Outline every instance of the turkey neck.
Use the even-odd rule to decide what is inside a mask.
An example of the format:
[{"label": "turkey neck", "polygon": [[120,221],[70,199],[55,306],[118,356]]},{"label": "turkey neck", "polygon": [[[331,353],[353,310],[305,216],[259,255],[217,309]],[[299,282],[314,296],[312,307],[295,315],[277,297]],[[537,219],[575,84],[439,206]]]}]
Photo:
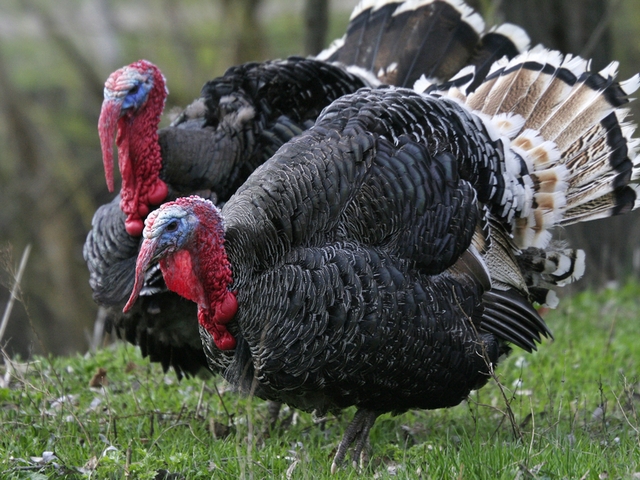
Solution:
[{"label": "turkey neck", "polygon": [[150,206],[160,204],[167,196],[167,186],[159,177],[162,166],[162,160],[157,131],[164,104],[165,95],[163,86],[156,81],[144,106],[136,112],[128,112],[118,120],[118,131],[116,142],[118,149],[118,160],[122,178],[121,199],[121,209],[127,216],[125,223],[128,233],[134,236],[140,235],[142,231],[142,219],[146,217],[150,210]]},{"label": "turkey neck", "polygon": [[198,321],[212,336],[215,344],[221,350],[230,350],[236,346],[236,340],[226,328],[226,324],[233,319],[237,311],[237,302],[235,294],[229,290],[232,280],[231,266],[224,247],[224,234],[221,217],[217,213],[203,210],[198,213],[201,222],[196,229],[190,248],[178,251],[159,261],[168,288],[198,304]]}]

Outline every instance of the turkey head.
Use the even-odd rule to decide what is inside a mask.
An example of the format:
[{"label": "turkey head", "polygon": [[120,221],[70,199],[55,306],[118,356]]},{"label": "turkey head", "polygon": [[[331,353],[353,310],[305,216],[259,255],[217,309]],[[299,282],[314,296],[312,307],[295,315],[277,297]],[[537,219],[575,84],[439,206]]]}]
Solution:
[{"label": "turkey head", "polygon": [[144,276],[149,266],[155,262],[159,262],[167,287],[180,295],[198,304],[198,321],[212,336],[217,347],[221,350],[229,350],[235,348],[236,340],[226,328],[226,324],[234,317],[237,310],[237,301],[235,296],[228,288],[232,281],[231,268],[224,247],[224,234],[220,212],[213,203],[196,196],[178,198],[175,202],[166,203],[159,209],[151,213],[147,219],[136,267],[136,280],[130,299],[124,308],[125,312],[134,304],[144,283]]},{"label": "turkey head", "polygon": [[167,94],[164,77],[156,66],[145,60],[140,60],[113,72],[105,82],[104,97],[98,127],[101,143],[106,180],[110,191],[114,191],[113,170],[113,139],[115,134],[118,151],[118,162],[122,177],[121,208],[126,215],[125,228],[131,236],[139,236],[143,229],[143,221],[153,206],[160,204],[167,197],[168,191],[167,185],[159,177],[162,161],[157,131]]}]

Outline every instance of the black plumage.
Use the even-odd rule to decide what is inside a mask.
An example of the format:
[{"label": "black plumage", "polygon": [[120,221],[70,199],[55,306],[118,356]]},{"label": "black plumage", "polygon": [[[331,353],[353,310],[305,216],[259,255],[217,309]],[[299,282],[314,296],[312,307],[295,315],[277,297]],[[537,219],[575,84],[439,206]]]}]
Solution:
[{"label": "black plumage", "polygon": [[[410,86],[419,75],[425,74],[432,79],[445,80],[465,64],[483,65],[499,51],[514,54],[527,37],[515,27],[512,32],[483,34],[482,19],[462,3],[437,0],[413,7],[396,16],[392,14],[400,8],[410,6],[412,2],[391,2],[375,5],[363,1],[354,11],[345,37],[315,58],[292,57],[285,60],[246,64],[230,68],[224,75],[205,84],[201,96],[168,127],[159,131],[158,140],[162,158],[161,178],[169,185],[169,200],[188,193],[197,193],[219,203],[225,202],[256,168],[275,153],[280,146],[312,125],[323,108],[345,93],[352,93],[366,84],[381,82]],[[160,275],[151,275],[138,303],[125,315],[121,310],[133,285],[135,260],[141,240],[128,234],[124,227],[125,215],[119,211],[117,199],[97,210],[83,252],[90,272],[90,283],[96,302],[108,311],[108,329],[131,343],[141,346],[143,354],[175,369],[178,374],[193,373],[206,364],[199,342],[195,316],[195,306],[189,305],[172,292],[167,292]],[[502,42],[486,43],[486,37],[501,37]],[[352,53],[368,50],[366,58]]]},{"label": "black plumage", "polygon": [[[200,328],[207,357],[231,383],[262,398],[284,402],[301,409],[325,412],[356,405],[357,412],[337,451],[333,467],[339,466],[353,442],[357,457],[368,442],[369,431],[379,413],[454,406],[488,381],[490,371],[513,344],[531,352],[549,331],[532,304],[538,299],[548,299],[551,286],[579,278],[584,264],[579,253],[550,242],[552,227],[637,208],[640,170],[632,128],[624,122],[625,110],[617,109],[640,84],[638,75],[618,85],[613,65],[596,74],[582,59],[540,49],[497,63],[473,92],[458,84],[445,92],[435,86],[425,93],[390,87],[360,90],[331,103],[308,130],[281,147],[274,156],[256,170],[219,211],[212,203],[192,195],[164,205],[148,218],[136,269],[137,279],[129,305],[134,304],[148,267],[158,260],[168,287],[199,303]],[[577,79],[568,83],[565,69],[573,72]],[[628,156],[617,159],[622,144]],[[620,181],[621,165],[629,174]],[[609,124],[612,110],[618,124]],[[606,80],[604,89],[592,88]]]}]

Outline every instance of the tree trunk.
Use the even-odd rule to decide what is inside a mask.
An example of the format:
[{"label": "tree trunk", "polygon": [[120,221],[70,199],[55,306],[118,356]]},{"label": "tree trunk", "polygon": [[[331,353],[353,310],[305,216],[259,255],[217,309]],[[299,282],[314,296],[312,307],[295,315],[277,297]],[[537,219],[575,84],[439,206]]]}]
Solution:
[{"label": "tree trunk", "polygon": [[230,43],[232,56],[227,63],[227,65],[235,65],[244,63],[250,61],[261,61],[265,60],[265,37],[261,26],[258,20],[258,9],[262,0],[222,0],[223,10],[223,14],[224,30],[231,33]]},{"label": "tree trunk", "polygon": [[532,45],[542,44],[566,53],[578,54],[586,58],[592,58],[594,69],[600,69],[610,62],[612,57],[612,43],[610,27],[611,15],[614,9],[604,0],[585,0],[578,2],[571,0],[512,0],[502,2],[501,7],[505,20],[525,27],[531,38]]},{"label": "tree trunk", "polygon": [[315,55],[326,47],[326,41],[328,26],[328,11],[329,9],[328,0],[306,0],[304,13],[305,27],[304,52],[309,55]]},{"label": "tree trunk", "polygon": [[[27,267],[21,289],[27,300],[24,308],[16,309],[9,322],[9,335],[16,322],[22,327],[11,348],[23,353],[33,348],[40,353],[69,353],[83,343],[83,327],[90,325],[97,309],[89,297],[88,276],[78,248],[77,228],[80,224],[75,194],[81,187],[72,185],[73,167],[59,160],[70,156],[63,146],[51,142],[31,116],[37,109],[31,100],[15,87],[10,78],[4,59],[0,55],[0,94],[7,121],[7,128],[15,154],[11,160],[15,163],[16,181],[8,183],[2,194],[3,204],[16,202],[21,214],[19,223],[11,225],[10,231],[5,230],[5,238],[20,251],[26,243],[34,243],[34,252]],[[33,340],[31,333],[37,333],[38,341],[29,346],[29,340]]]}]

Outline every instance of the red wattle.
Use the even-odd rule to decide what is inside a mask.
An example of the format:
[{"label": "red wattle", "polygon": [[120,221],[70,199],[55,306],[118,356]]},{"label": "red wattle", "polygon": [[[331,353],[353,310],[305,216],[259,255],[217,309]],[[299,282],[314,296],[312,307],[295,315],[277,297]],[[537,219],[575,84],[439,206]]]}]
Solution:
[{"label": "red wattle", "polygon": [[[168,288],[182,296],[198,303],[198,322],[210,334],[215,345],[221,350],[230,350],[236,347],[237,341],[225,326],[237,315],[238,303],[235,292],[228,291],[233,280],[230,265],[224,249],[224,231],[219,211],[208,201],[194,195],[180,198],[159,208],[166,208],[170,205],[176,205],[196,215],[200,220],[200,225],[196,227],[195,237],[190,239],[186,247],[160,259],[160,267]],[[152,213],[150,224],[146,227],[153,231],[156,217]]]},{"label": "red wattle", "polygon": [[224,326],[231,321],[237,312],[238,306],[237,300],[234,293],[227,291],[225,297],[216,305],[215,312],[212,323],[212,336],[217,347],[221,350],[229,350],[235,348],[237,341]]},{"label": "red wattle", "polygon": [[141,235],[144,227],[143,221],[139,218],[132,218],[132,216],[128,216],[128,217],[125,221],[125,228],[128,234],[134,237],[137,237]]},{"label": "red wattle", "polygon": [[150,210],[148,205],[144,203],[140,203],[138,207],[138,213],[142,219],[143,218],[146,217],[149,213]]},{"label": "red wattle", "polygon": [[220,350],[231,350],[235,348],[237,344],[236,339],[223,327],[221,327],[219,332],[213,332],[213,338],[214,342]]},{"label": "red wattle", "polygon": [[148,200],[151,205],[157,205],[163,202],[166,198],[168,194],[168,188],[166,183],[159,179],[149,191],[148,196]]},{"label": "red wattle", "polygon": [[237,312],[238,307],[238,303],[235,294],[231,292],[227,292],[227,294],[223,300],[216,306],[216,311],[214,317],[214,322],[224,325],[231,321]]}]

